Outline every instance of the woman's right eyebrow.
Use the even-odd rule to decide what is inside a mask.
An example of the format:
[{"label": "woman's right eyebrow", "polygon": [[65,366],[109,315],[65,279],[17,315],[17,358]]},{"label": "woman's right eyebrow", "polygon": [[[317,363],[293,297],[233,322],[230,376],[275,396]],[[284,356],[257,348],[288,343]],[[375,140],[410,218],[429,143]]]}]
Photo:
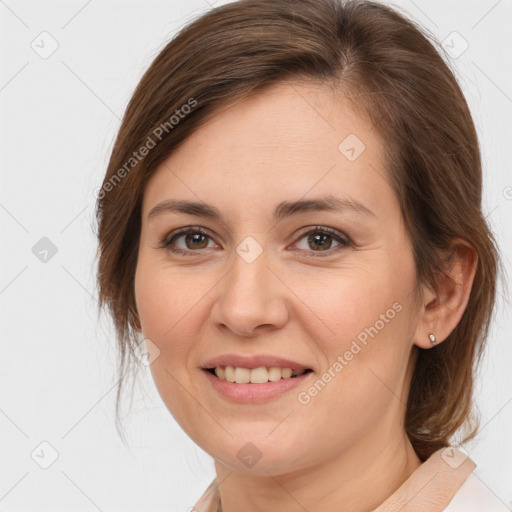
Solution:
[{"label": "woman's right eyebrow", "polygon": [[[376,217],[376,214],[361,202],[348,198],[338,198],[331,195],[329,196],[305,200],[289,201],[285,201],[278,204],[274,211],[273,216],[274,222],[279,222],[285,218],[299,214],[322,211],[350,211]],[[160,215],[168,213],[179,213],[214,219],[224,222],[223,216],[219,209],[209,203],[186,200],[168,199],[159,203],[151,209],[148,215],[148,221],[149,221]]]},{"label": "woman's right eyebrow", "polygon": [[187,200],[168,199],[159,203],[151,209],[148,215],[148,221],[149,221],[158,216],[168,213],[180,213],[198,216],[201,217],[207,217],[218,220],[222,220],[222,213],[215,207],[206,203]]}]

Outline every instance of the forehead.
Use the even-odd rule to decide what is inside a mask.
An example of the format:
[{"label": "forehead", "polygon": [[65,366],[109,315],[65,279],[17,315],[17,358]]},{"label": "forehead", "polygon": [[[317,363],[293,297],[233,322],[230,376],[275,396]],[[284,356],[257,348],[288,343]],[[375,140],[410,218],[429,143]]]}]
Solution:
[{"label": "forehead", "polygon": [[352,103],[333,93],[331,86],[298,82],[276,84],[252,96],[238,100],[218,110],[212,118],[199,128],[159,166],[147,184],[144,194],[143,210],[145,214],[157,202],[171,198],[185,198],[213,203],[217,197],[220,207],[253,208],[270,202],[276,204],[284,199],[291,200],[339,191],[341,195],[355,196],[372,204],[386,198],[382,188],[388,187],[387,193],[391,195],[384,165],[384,152],[379,138],[366,116],[355,110]]}]

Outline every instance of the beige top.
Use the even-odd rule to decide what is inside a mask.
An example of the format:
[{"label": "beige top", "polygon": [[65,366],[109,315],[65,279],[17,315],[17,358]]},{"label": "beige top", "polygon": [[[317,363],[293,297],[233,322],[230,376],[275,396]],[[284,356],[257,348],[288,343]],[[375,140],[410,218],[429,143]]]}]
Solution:
[{"label": "beige top", "polygon": [[[475,463],[464,453],[452,447],[438,450],[413,472],[407,480],[388,498],[372,512],[440,512],[444,510],[462,485],[475,468]],[[222,512],[217,480],[214,479],[194,507],[192,512]]]}]

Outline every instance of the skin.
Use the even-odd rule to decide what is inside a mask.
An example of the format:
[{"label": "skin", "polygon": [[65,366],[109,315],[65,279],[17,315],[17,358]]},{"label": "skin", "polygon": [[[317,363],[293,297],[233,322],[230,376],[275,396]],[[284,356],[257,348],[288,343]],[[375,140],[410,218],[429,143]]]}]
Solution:
[{"label": "skin", "polygon": [[[214,458],[224,512],[277,510],[284,511],[369,511],[385,501],[421,464],[402,426],[412,369],[414,345],[428,350],[430,331],[442,342],[456,325],[466,306],[474,272],[474,257],[462,242],[452,268],[460,286],[442,284],[436,292],[418,284],[412,251],[398,203],[385,168],[383,147],[370,122],[341,97],[335,97],[327,85],[298,82],[282,83],[219,111],[160,165],[147,184],[143,195],[141,236],[135,280],[135,293],[141,333],[161,350],[150,368],[162,400],[187,435]],[[207,359],[226,353],[278,355],[307,365],[314,370],[302,386],[262,404],[235,404],[215,393],[200,367]],[[301,213],[274,224],[271,213],[279,202],[328,196],[347,197],[364,204],[373,214],[350,211],[324,211]],[[401,308],[356,354],[307,405],[299,402],[298,393],[305,391],[344,354],[364,329],[374,325],[397,302]],[[167,198],[209,202],[221,211],[224,221],[171,211],[148,220],[148,212]],[[174,240],[174,247],[189,251],[187,256],[159,246],[160,239],[185,226],[200,226],[209,233],[205,239],[187,241],[184,235]],[[306,235],[317,226],[332,228],[352,241],[347,247],[331,237],[319,242],[323,252]],[[365,144],[365,150],[352,162],[337,147],[351,133]],[[248,264],[235,249],[249,235],[264,249],[260,256]],[[236,453],[250,441],[262,456],[250,469],[239,460]]]}]

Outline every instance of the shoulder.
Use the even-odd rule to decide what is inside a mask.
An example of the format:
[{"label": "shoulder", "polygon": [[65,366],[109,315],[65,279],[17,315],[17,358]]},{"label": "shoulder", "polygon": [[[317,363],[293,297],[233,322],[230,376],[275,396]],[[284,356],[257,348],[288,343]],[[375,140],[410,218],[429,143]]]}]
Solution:
[{"label": "shoulder", "polygon": [[459,489],[443,512],[480,512],[484,510],[487,512],[506,512],[510,510],[495,494],[492,490],[488,487],[472,472]]}]

